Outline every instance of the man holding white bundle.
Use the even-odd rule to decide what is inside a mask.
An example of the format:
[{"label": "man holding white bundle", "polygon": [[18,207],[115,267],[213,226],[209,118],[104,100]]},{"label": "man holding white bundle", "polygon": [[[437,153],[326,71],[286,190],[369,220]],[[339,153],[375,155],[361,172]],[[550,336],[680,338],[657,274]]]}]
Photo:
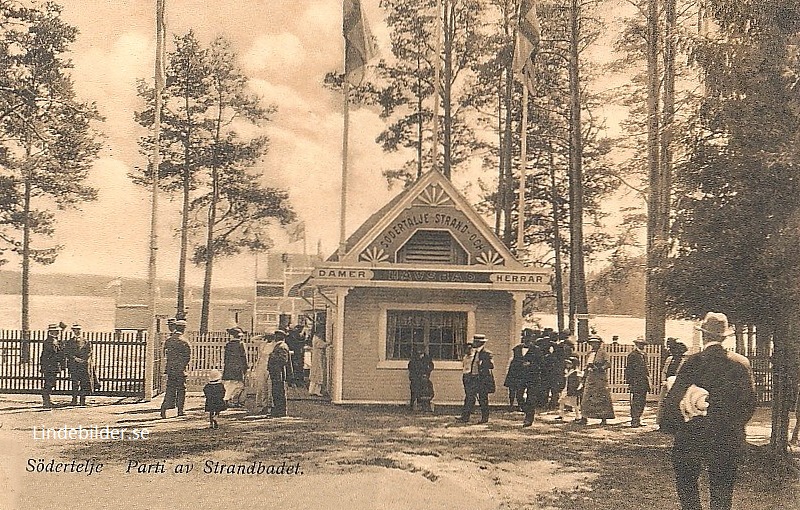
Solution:
[{"label": "man holding white bundle", "polygon": [[683,510],[701,510],[698,481],[702,467],[707,466],[712,510],[730,510],[738,460],[745,443],[745,427],[755,411],[756,399],[753,375],[747,357],[725,350],[721,343],[730,333],[727,317],[721,313],[708,312],[698,329],[702,332],[703,351],[689,357],[677,375],[674,384],[665,397],[665,414],[661,429],[675,434],[673,457],[677,491]]}]

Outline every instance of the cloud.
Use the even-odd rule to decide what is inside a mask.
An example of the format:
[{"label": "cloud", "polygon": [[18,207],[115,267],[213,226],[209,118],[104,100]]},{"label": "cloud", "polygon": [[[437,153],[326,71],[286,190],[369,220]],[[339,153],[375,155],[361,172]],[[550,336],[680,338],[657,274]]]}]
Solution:
[{"label": "cloud", "polygon": [[279,113],[285,110],[294,110],[309,111],[311,107],[310,103],[293,88],[286,85],[278,84],[262,79],[253,79],[248,82],[249,87],[254,93],[262,98],[264,104],[273,104],[277,105]]},{"label": "cloud", "polygon": [[251,46],[242,56],[243,67],[249,72],[254,73],[267,72],[272,79],[280,80],[283,76],[292,74],[303,67],[306,57],[306,52],[299,38],[293,34],[285,32],[278,34],[263,34],[256,38]]}]

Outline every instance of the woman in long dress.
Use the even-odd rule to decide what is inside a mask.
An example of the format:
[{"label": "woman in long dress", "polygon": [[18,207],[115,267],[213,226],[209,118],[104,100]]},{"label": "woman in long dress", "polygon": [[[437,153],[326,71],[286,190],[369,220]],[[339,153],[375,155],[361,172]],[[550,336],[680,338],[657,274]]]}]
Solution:
[{"label": "woman in long dress", "polygon": [[315,396],[323,396],[323,392],[326,386],[327,364],[327,349],[331,344],[325,341],[325,330],[323,324],[317,324],[314,329],[311,348],[311,366],[309,376],[309,394]]},{"label": "woman in long dress", "polygon": [[613,419],[615,415],[613,409],[606,373],[609,364],[606,351],[602,347],[603,340],[597,336],[593,336],[588,339],[592,350],[587,357],[581,411],[582,416],[581,423],[586,423],[588,418],[599,419],[604,426],[607,419]]},{"label": "woman in long dress", "polygon": [[254,341],[257,346],[257,358],[251,371],[246,378],[246,387],[245,391],[246,395],[245,403],[250,413],[264,414],[268,414],[272,406],[271,386],[267,366],[269,355],[274,347],[274,343],[266,341],[263,337]]}]

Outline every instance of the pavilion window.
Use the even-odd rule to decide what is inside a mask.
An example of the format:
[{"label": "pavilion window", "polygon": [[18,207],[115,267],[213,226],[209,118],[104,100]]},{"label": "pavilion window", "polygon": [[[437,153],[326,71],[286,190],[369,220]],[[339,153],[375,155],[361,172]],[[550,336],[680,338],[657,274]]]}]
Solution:
[{"label": "pavilion window", "polygon": [[413,347],[419,347],[425,350],[435,360],[460,360],[466,340],[467,320],[467,312],[438,311],[395,310],[387,310],[387,331],[386,360],[406,360],[410,359]]}]

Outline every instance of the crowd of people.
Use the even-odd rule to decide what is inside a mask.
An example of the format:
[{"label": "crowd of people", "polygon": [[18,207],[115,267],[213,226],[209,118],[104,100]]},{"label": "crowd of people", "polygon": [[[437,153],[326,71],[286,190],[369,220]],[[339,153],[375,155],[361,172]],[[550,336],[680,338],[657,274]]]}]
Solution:
[{"label": "crowd of people", "polygon": [[[557,412],[556,421],[565,421],[569,412],[573,415],[573,422],[586,425],[590,419],[599,419],[602,426],[615,417],[607,374],[610,367],[608,353],[600,336],[593,335],[588,338],[590,348],[582,367],[579,357],[575,355],[575,342],[569,331],[557,332],[550,328],[539,330],[527,328],[522,331],[520,344],[513,347],[503,385],[508,391],[509,411],[523,413],[523,428],[533,424],[537,410]],[[462,366],[462,376],[465,398],[459,422],[468,422],[476,404],[481,408],[480,423],[487,423],[489,416],[488,395],[496,392],[493,355],[486,347],[488,340],[485,335],[477,334],[465,348]],[[645,409],[647,395],[652,389],[644,337],[634,339],[634,349],[626,356],[625,380],[631,395],[630,403],[631,427],[642,427],[641,418]],[[431,411],[433,407],[434,388],[430,378],[435,364],[421,346],[414,346],[408,369],[410,388],[410,408],[414,410]],[[675,376],[683,361],[688,350],[685,344],[670,337],[667,341],[668,355],[663,364],[662,381]],[[667,390],[665,381],[661,388],[660,400]],[[615,335],[613,343],[619,342]]]},{"label": "crowd of people", "polygon": [[[280,329],[269,335],[253,339],[257,347],[257,357],[251,369],[243,341],[247,333],[238,326],[226,330],[230,338],[224,348],[222,370],[212,370],[203,391],[206,398],[205,411],[209,413],[209,428],[218,428],[218,414],[231,407],[247,407],[249,411],[264,417],[283,417],[287,416],[286,395],[287,387],[307,387],[310,395],[321,396],[325,382],[326,362],[326,351],[330,344],[325,340],[324,323],[308,328],[300,324],[286,330]],[[191,356],[191,349],[185,338],[186,321],[168,318],[167,325],[169,333],[164,345],[166,383],[164,399],[160,411],[161,417],[166,418],[168,410],[176,408],[178,417],[184,415],[186,384]],[[308,371],[305,370],[308,354],[311,358]]]},{"label": "crowd of people", "polygon": [[[725,314],[709,312],[697,328],[701,333],[702,351],[687,357],[688,346],[673,338],[667,340],[668,356],[664,359],[657,420],[660,431],[674,435],[672,458],[676,489],[682,510],[698,510],[702,508],[698,481],[702,471],[707,469],[711,506],[712,510],[731,510],[738,464],[745,444],[745,426],[755,413],[756,399],[753,373],[747,358],[724,348],[722,343],[732,332]],[[559,418],[563,421],[566,407],[572,408],[577,423],[586,424],[588,419],[599,419],[602,425],[614,416],[607,376],[608,356],[600,336],[591,336],[588,340],[591,349],[581,370],[579,358],[572,355],[574,345],[569,334],[557,334],[550,330],[539,331],[528,329],[522,331],[522,342],[514,347],[505,381],[510,408],[524,412],[523,427],[532,426],[536,408],[553,409],[554,402],[558,402]],[[492,353],[486,349],[488,338],[477,333],[466,350],[462,363],[465,400],[458,422],[468,422],[477,400],[481,410],[480,424],[489,421],[488,395],[495,391]],[[640,427],[647,395],[651,388],[644,337],[634,339],[634,348],[626,357],[625,380],[630,392],[631,428]],[[409,365],[413,406],[420,394],[421,382],[429,381],[433,366],[423,353],[417,352]]]},{"label": "crowd of people", "polygon": [[67,370],[69,375],[72,399],[70,405],[86,406],[86,396],[92,394],[99,385],[94,367],[91,341],[83,335],[81,325],[76,323],[71,326],[70,332],[66,333],[67,325],[63,322],[56,324],[50,324],[47,331],[47,335],[42,345],[39,361],[39,369],[42,374],[43,380],[42,394],[43,408],[50,409],[54,406],[50,396],[54,390],[58,376],[63,370]]}]

